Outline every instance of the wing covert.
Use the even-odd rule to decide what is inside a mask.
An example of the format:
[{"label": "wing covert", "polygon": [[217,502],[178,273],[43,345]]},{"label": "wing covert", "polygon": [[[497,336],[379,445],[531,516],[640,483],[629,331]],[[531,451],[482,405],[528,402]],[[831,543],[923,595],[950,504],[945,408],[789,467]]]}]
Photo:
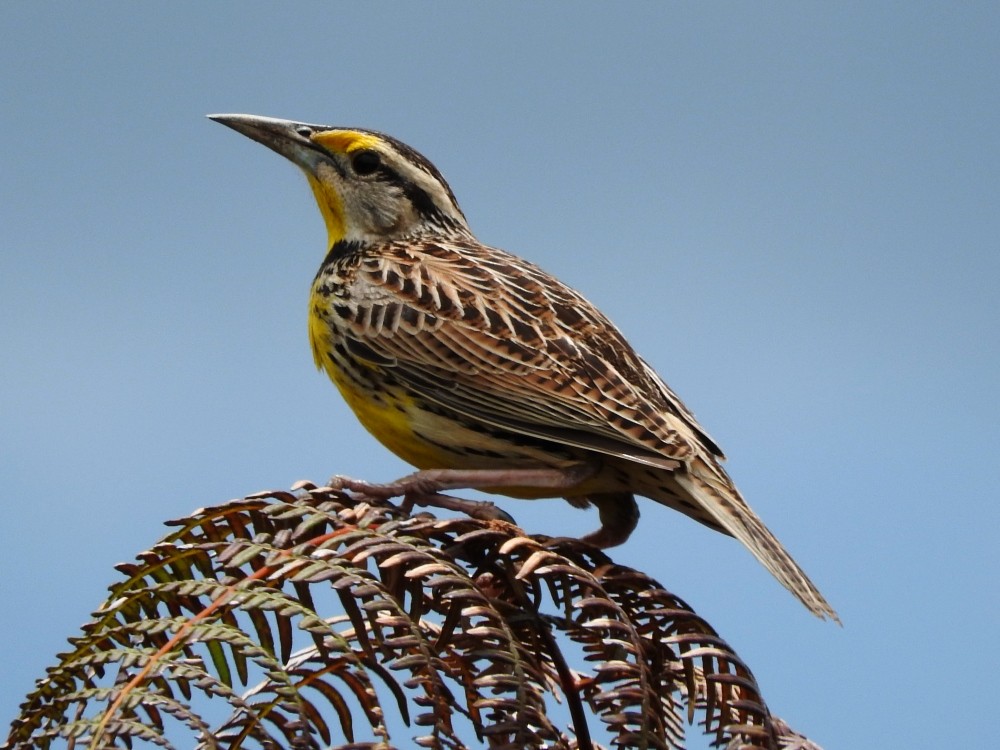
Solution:
[{"label": "wing covert", "polygon": [[346,348],[359,359],[390,370],[396,379],[424,399],[495,427],[674,470],[700,447],[718,455],[718,450],[677,397],[633,350],[618,330],[583,297],[530,263],[495,249],[424,245],[418,258],[412,244],[392,254],[384,251],[360,264],[358,283],[367,290],[348,323]]}]

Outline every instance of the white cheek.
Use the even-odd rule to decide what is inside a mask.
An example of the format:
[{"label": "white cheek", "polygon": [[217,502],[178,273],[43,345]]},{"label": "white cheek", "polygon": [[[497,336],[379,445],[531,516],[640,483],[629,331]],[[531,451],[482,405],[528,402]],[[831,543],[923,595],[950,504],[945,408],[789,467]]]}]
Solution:
[{"label": "white cheek", "polygon": [[413,210],[405,196],[401,191],[393,190],[371,197],[372,199],[365,207],[366,228],[371,232],[384,235],[404,232],[413,221]]}]

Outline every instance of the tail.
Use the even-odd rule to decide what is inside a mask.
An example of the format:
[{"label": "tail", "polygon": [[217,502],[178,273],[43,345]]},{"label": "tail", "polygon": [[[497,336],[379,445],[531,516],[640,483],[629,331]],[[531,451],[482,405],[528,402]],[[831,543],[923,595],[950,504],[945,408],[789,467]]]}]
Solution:
[{"label": "tail", "polygon": [[696,518],[701,514],[708,517],[700,520],[710,526],[719,527],[739,540],[766,568],[814,614],[822,619],[829,618],[840,624],[839,617],[809,578],[749,506],[721,467],[714,460],[696,456],[686,471],[678,471],[671,476],[683,495],[694,501],[701,513],[693,513],[686,507],[689,503],[682,502],[680,508],[673,497],[660,500]]}]

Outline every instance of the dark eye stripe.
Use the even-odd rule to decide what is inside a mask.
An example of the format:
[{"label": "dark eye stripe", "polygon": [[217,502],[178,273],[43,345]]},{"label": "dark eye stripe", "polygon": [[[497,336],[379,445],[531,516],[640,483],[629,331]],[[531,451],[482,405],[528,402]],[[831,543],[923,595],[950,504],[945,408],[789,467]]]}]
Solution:
[{"label": "dark eye stripe", "polygon": [[[358,177],[371,177],[375,174],[375,179],[397,187],[404,193],[420,215],[427,219],[441,220],[444,215],[442,211],[434,202],[429,193],[397,172],[384,162],[380,153],[372,149],[361,149],[349,155],[351,168]],[[413,157],[413,165],[425,171],[429,171],[424,167],[425,160],[411,150],[403,153],[404,156]],[[435,172],[431,175],[444,185],[449,197],[453,197],[440,175]]]}]

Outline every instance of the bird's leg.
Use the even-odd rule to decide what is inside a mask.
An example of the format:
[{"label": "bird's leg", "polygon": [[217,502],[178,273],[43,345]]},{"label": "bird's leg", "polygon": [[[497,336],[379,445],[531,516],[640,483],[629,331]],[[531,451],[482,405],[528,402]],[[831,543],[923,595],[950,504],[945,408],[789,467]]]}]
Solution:
[{"label": "bird's leg", "polygon": [[338,475],[330,480],[330,486],[336,489],[343,489],[383,499],[411,495],[431,495],[445,490],[464,489],[488,490],[506,487],[522,487],[556,489],[569,489],[593,475],[598,467],[587,463],[577,463],[564,468],[482,469],[432,469],[420,471],[387,484],[375,484]]},{"label": "bird's leg", "polygon": [[443,490],[466,489],[487,490],[508,487],[546,488],[559,490],[572,488],[595,473],[598,467],[587,463],[579,463],[563,468],[482,469],[433,469],[420,471],[387,484],[376,484],[339,476],[330,479],[330,487],[354,492],[383,500],[395,497],[403,497],[403,507],[408,508],[415,504],[435,506],[466,513],[473,517],[487,520],[500,519],[512,521],[511,517],[490,502],[460,499],[440,494]]},{"label": "bird's leg", "polygon": [[585,507],[589,504],[595,505],[598,509],[602,526],[595,531],[582,537],[581,541],[588,543],[600,549],[605,549],[623,544],[629,537],[637,525],[639,518],[639,509],[633,495],[627,492],[616,492],[567,497],[566,500],[576,507]]}]

